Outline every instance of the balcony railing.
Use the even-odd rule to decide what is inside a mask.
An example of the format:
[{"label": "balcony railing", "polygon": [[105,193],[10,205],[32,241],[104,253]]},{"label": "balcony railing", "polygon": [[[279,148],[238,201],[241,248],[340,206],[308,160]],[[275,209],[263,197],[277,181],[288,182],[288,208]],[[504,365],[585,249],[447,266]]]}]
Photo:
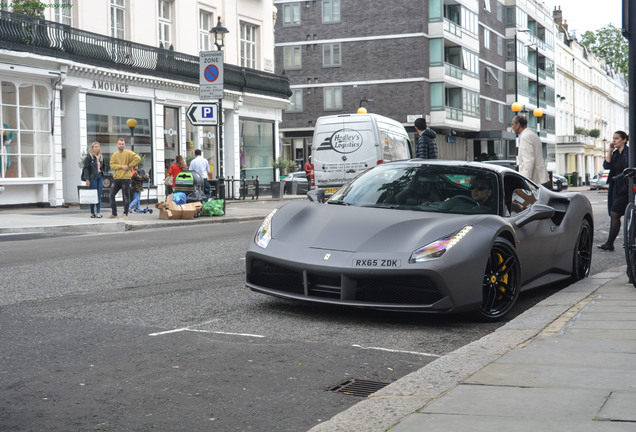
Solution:
[{"label": "balcony railing", "polygon": [[446,18],[444,18],[444,30],[461,38],[463,33],[462,28],[461,26]]},{"label": "balcony railing", "polygon": [[445,75],[451,77],[462,80],[463,74],[462,70],[460,67],[453,65],[449,63],[445,63]]},{"label": "balcony railing", "polygon": [[[102,35],[77,29],[64,24],[0,10],[0,45],[11,50],[31,52],[42,55],[75,61],[98,66],[146,74],[193,83],[199,83],[199,57]],[[292,94],[288,78],[284,76],[232,65],[224,64],[224,88],[239,91],[249,90],[255,93],[270,95],[287,99]]]},{"label": "balcony railing", "polygon": [[459,121],[463,121],[463,110],[460,108],[456,108],[448,106],[446,106],[445,109],[446,115],[446,119]]}]

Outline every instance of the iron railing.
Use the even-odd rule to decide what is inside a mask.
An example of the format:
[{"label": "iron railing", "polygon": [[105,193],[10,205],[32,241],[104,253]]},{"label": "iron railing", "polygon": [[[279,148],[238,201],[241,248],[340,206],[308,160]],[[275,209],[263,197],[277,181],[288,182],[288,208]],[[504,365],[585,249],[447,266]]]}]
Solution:
[{"label": "iron railing", "polygon": [[[0,10],[0,48],[6,48],[17,51],[25,51],[58,58],[67,59],[93,65],[179,80],[191,83],[199,83],[199,57],[166,49],[154,47],[77,29],[67,25],[11,12]],[[292,94],[288,78],[284,76],[236,66],[224,63],[224,88],[237,91],[247,91],[279,97],[287,99]]]}]

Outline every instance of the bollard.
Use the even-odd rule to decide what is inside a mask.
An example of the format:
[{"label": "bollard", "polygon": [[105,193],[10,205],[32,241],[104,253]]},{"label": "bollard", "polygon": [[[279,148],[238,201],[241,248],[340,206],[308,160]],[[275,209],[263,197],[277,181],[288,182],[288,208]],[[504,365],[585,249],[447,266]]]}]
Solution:
[{"label": "bollard", "polygon": [[225,180],[221,175],[218,179],[217,185],[218,191],[218,199],[222,199],[225,200]]}]

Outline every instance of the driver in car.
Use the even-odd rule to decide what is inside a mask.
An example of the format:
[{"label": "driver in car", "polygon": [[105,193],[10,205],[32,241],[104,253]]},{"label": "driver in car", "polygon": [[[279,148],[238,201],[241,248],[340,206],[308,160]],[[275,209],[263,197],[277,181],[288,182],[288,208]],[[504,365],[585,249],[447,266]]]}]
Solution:
[{"label": "driver in car", "polygon": [[490,206],[490,198],[492,194],[492,190],[490,181],[482,177],[474,177],[471,182],[469,188],[471,192],[471,197],[481,206]]}]

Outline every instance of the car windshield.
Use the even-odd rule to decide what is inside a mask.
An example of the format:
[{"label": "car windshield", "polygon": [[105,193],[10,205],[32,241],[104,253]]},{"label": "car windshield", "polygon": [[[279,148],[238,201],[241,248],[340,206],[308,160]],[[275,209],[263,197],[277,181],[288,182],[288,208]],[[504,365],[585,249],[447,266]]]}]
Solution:
[{"label": "car windshield", "polygon": [[386,164],[378,166],[360,175],[339,189],[326,203],[334,204],[446,213],[475,214],[497,214],[499,191],[497,176],[491,171],[459,166]]}]

